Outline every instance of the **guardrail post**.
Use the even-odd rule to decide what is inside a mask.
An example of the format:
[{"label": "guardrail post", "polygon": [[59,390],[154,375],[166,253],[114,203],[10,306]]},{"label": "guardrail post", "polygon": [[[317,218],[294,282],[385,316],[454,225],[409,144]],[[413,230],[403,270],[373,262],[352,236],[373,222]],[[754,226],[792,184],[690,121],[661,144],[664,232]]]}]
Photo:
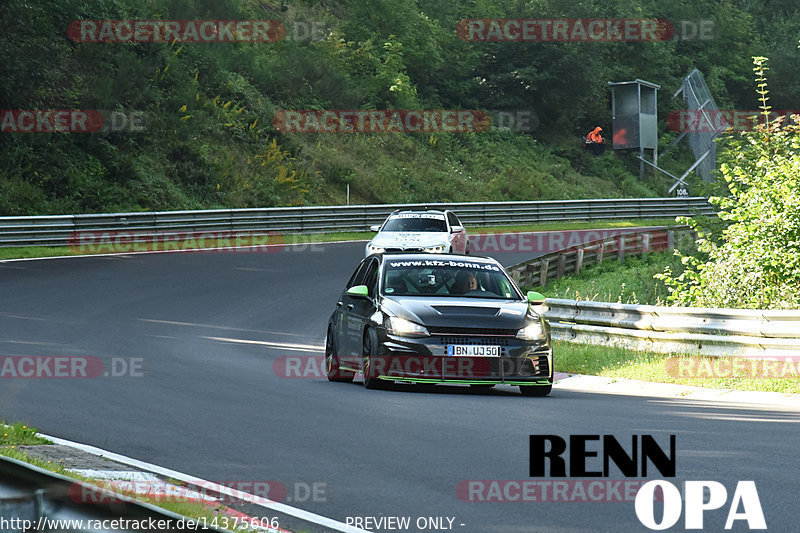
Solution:
[{"label": "guardrail post", "polygon": [[543,259],[541,263],[540,273],[539,280],[539,285],[543,287],[546,286],[549,267],[550,259]]},{"label": "guardrail post", "polygon": [[597,249],[597,262],[598,264],[603,262],[604,256],[604,244],[600,243]]},{"label": "guardrail post", "polygon": [[667,231],[668,241],[668,250],[673,250],[675,247],[675,237],[674,232],[673,230],[669,230]]},{"label": "guardrail post", "polygon": [[561,278],[565,274],[566,260],[566,254],[560,254],[557,261],[556,278],[557,279]]},{"label": "guardrail post", "polygon": [[526,266],[524,272],[524,279],[526,284],[533,284],[535,279],[536,267],[530,264]]},{"label": "guardrail post", "polygon": [[650,252],[650,235],[649,233],[645,233],[641,235],[642,241],[642,248],[641,252],[643,256],[644,255],[649,252]]},{"label": "guardrail post", "polygon": [[584,250],[585,249],[581,248],[577,250],[576,254],[575,271],[574,270],[575,275],[577,275],[581,272],[584,256]]},{"label": "guardrail post", "polygon": [[625,249],[624,251],[625,243],[625,236],[624,234],[619,236],[619,241],[617,253],[617,257],[620,262],[624,261],[625,255]]}]

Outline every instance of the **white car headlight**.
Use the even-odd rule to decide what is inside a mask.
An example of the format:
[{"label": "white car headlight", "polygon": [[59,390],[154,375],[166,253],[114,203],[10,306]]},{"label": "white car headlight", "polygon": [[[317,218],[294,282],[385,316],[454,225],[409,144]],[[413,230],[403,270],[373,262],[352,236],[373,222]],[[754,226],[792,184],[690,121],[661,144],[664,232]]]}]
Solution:
[{"label": "white car headlight", "polygon": [[429,332],[425,327],[400,317],[394,316],[389,317],[385,324],[389,333],[394,335],[403,336],[416,337],[429,336]]},{"label": "white car headlight", "polygon": [[424,247],[424,251],[428,253],[442,253],[446,251],[449,245],[445,244],[438,244],[436,245],[428,246]]},{"label": "white car headlight", "polygon": [[541,320],[532,323],[517,331],[516,338],[523,340],[528,340],[532,341],[545,339],[545,332]]},{"label": "white car headlight", "polygon": [[385,248],[373,245],[374,244],[370,244],[367,246],[369,254],[383,253],[385,252]]}]

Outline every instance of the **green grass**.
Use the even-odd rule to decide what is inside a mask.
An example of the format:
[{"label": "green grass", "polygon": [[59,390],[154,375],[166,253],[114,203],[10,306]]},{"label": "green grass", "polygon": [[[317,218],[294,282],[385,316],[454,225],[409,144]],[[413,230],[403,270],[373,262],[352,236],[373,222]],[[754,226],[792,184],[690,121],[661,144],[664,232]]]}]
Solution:
[{"label": "green grass", "polygon": [[666,305],[669,293],[665,284],[652,276],[664,272],[665,266],[670,266],[673,272],[678,273],[682,271],[681,260],[671,251],[654,252],[641,256],[628,256],[623,263],[613,259],[584,268],[578,276],[568,276],[549,282],[545,287],[536,289],[547,297],[568,299],[654,305]]},{"label": "green grass", "polygon": [[0,260],[8,259],[29,258],[54,257],[57,256],[72,255],[69,247],[63,246],[65,247],[28,247],[0,248]]},{"label": "green grass", "polygon": [[[628,350],[623,348],[556,341],[554,349],[556,356],[556,370],[560,372],[621,378],[663,383],[670,383],[700,387],[749,391],[761,391],[800,394],[800,382],[796,372],[791,376],[783,378],[775,377],[750,377],[746,375],[737,378],[732,371],[731,377],[682,377],[683,375],[702,376],[711,375],[704,369],[708,363],[714,368],[722,363],[741,364],[741,358],[719,358],[696,356],[681,354],[660,354]],[[669,369],[690,368],[685,374],[679,371],[667,369],[670,358],[674,358],[669,365]],[[723,375],[728,372],[721,372],[716,375]]]},{"label": "green grass", "polygon": [[[644,226],[667,226],[676,224],[673,219],[652,219],[650,220],[605,220],[574,222],[554,222],[520,225],[473,227],[468,228],[471,234],[500,233],[506,232],[541,231],[594,229],[608,229]],[[81,250],[76,247],[60,246],[62,247],[32,247],[0,248],[0,260],[28,258],[35,258],[82,255],[93,253],[115,253],[110,247],[102,247],[98,250]],[[270,238],[269,243],[278,243],[295,244],[357,240],[368,240],[375,236],[375,232],[365,231],[352,231],[348,232],[308,233],[301,234],[297,233],[277,234]]]},{"label": "green grass", "polygon": [[38,430],[21,423],[13,423],[9,424],[0,420],[0,446],[5,447],[10,446],[26,445],[51,444],[53,443],[42,437],[38,436]]}]

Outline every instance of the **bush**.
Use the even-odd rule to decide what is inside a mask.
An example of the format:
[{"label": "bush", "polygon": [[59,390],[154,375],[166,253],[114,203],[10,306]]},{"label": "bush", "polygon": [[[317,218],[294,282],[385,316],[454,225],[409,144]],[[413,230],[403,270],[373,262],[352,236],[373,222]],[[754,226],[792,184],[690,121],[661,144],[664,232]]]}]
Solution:
[{"label": "bush", "polygon": [[729,195],[713,197],[709,200],[720,208],[719,218],[727,225],[720,231],[691,219],[686,220],[699,232],[698,247],[703,257],[686,256],[682,259],[687,269],[677,277],[668,269],[660,278],[670,287],[670,300],[678,304],[713,307],[758,308],[800,308],[800,126],[768,122],[769,110],[765,76],[767,58],[755,57],[754,62],[764,123],[751,132],[741,132],[732,137],[721,155],[720,173],[727,185]]}]

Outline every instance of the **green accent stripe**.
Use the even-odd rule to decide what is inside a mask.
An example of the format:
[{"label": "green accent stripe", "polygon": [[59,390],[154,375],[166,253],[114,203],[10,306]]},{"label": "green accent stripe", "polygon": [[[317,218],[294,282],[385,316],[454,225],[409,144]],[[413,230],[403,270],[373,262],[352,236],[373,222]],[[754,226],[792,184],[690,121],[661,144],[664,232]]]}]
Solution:
[{"label": "green accent stripe", "polygon": [[502,384],[516,386],[543,386],[552,385],[552,381],[526,382],[512,381],[478,380],[447,380],[427,378],[410,378],[402,377],[378,376],[378,379],[389,381],[394,381],[420,383],[439,383],[446,384],[450,383],[457,384]]}]

